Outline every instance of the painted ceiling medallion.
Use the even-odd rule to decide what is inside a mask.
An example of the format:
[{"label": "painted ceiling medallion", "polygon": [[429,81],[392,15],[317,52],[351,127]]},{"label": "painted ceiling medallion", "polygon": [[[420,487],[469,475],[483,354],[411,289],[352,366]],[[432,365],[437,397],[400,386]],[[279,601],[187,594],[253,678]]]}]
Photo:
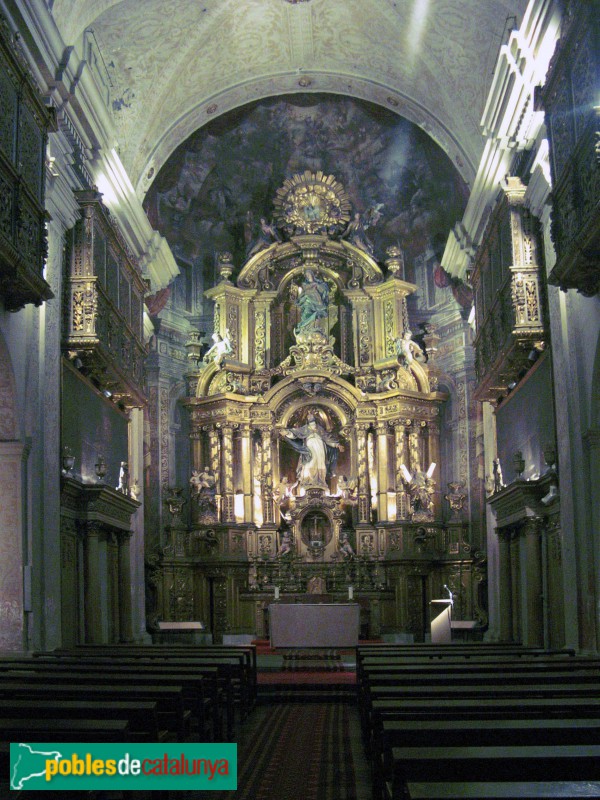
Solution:
[{"label": "painted ceiling medallion", "polygon": [[314,234],[324,230],[344,225],[349,221],[351,208],[348,196],[343,186],[331,175],[327,176],[321,171],[314,172],[306,171],[302,174],[297,174],[285,181],[282,187],[278,189],[274,202],[275,213],[281,226],[296,233]]}]

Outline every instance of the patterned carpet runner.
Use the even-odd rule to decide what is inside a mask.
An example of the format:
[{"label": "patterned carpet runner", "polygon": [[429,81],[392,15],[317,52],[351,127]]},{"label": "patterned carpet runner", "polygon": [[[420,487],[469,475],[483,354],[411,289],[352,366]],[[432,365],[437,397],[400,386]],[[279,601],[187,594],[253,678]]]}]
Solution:
[{"label": "patterned carpet runner", "polygon": [[283,671],[287,671],[304,672],[308,671],[323,672],[344,672],[345,668],[340,654],[335,650],[314,651],[296,650],[283,653],[283,663],[282,667]]},{"label": "patterned carpet runner", "polygon": [[[368,766],[363,755],[357,707],[346,704],[328,702],[317,704],[286,704],[258,706],[254,711],[241,734],[238,751],[238,792],[210,792],[210,800],[309,800],[369,800],[371,792]],[[199,793],[190,793],[191,797],[200,797]]]}]

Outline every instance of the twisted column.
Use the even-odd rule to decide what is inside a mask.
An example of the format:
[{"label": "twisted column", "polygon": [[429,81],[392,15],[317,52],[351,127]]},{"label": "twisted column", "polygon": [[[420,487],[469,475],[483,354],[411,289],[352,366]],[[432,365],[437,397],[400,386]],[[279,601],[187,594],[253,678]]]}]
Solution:
[{"label": "twisted column", "polygon": [[358,507],[358,518],[359,523],[366,523],[370,522],[370,501],[369,490],[367,448],[367,436],[368,424],[356,424],[357,452],[357,465],[359,486]]},{"label": "twisted column", "polygon": [[222,501],[222,517],[224,522],[235,522],[235,517],[233,475],[233,425],[225,423],[222,427],[222,462],[221,479]]}]

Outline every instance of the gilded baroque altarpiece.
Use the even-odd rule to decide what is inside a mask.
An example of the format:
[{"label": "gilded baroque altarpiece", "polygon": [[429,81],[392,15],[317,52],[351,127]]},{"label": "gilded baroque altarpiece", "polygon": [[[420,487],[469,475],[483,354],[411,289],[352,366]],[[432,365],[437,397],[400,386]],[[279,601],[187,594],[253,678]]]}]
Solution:
[{"label": "gilded baroque altarpiece", "polygon": [[275,594],[296,603],[312,597],[345,598],[350,586],[361,605],[364,635],[401,630],[421,638],[426,631],[426,604],[448,585],[461,597],[461,616],[485,622],[479,594],[485,575],[480,561],[470,549],[461,512],[464,495],[453,496],[451,520],[443,522],[440,485],[440,407],[446,396],[438,390],[434,350],[423,349],[412,340],[406,298],[418,288],[404,280],[400,248],[389,248],[384,266],[374,261],[359,213],[353,216],[344,188],[332,177],[308,172],[286,181],[275,197],[275,224],[263,223],[263,233],[233,283],[234,266],[228,253],[220,254],[220,282],[205,294],[214,302],[213,346],[204,354],[196,334],[188,341],[188,397],[183,401],[190,418],[192,475],[190,481],[191,525],[184,523],[176,496],[170,505],[169,543],[153,578],[158,591],[158,614],[164,619],[204,619],[218,640],[224,633],[266,634],[264,610]]}]

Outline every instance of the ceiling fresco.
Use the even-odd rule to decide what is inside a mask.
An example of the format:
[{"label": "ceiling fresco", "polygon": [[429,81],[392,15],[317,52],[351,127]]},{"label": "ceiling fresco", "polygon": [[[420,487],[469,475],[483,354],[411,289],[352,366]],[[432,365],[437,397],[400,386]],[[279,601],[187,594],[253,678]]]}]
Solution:
[{"label": "ceiling fresco", "polygon": [[383,261],[388,246],[397,244],[404,250],[409,281],[413,259],[427,251],[441,255],[450,229],[463,215],[468,189],[445,153],[417,126],[381,107],[346,97],[309,94],[297,94],[253,103],[212,121],[188,138],[171,156],[156,177],[146,197],[145,208],[152,224],[166,237],[178,261],[203,271],[205,288],[214,282],[216,254],[229,249],[239,270],[258,237],[261,217],[272,222],[275,193],[287,178],[307,170],[322,170],[342,183],[350,199],[352,210],[374,221],[367,234],[373,244],[375,260]]}]

